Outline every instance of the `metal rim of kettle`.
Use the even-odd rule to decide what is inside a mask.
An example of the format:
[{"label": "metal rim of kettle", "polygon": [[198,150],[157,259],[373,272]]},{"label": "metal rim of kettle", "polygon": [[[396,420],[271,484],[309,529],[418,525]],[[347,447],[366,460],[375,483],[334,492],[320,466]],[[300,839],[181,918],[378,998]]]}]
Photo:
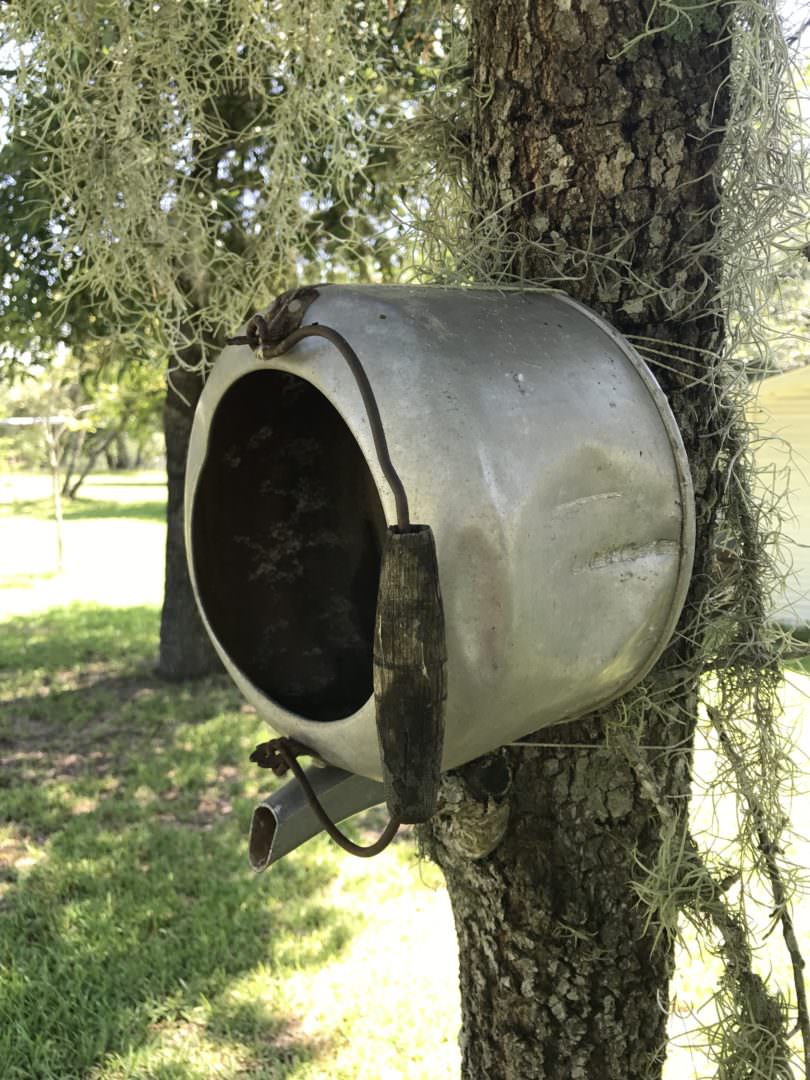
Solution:
[{"label": "metal rim of kettle", "polygon": [[[663,653],[676,628],[690,584],[695,542],[695,517],[693,488],[688,459],[677,424],[666,397],[641,355],[611,324],[580,302],[555,289],[543,293],[553,297],[586,318],[605,334],[628,361],[642,382],[663,425],[676,470],[681,509],[681,539],[677,580],[673,589],[669,613],[647,658],[618,689],[591,705],[589,711],[596,710],[619,698],[648,674]],[[250,362],[235,365],[226,373],[223,367],[215,368],[201,395],[198,410],[204,413],[211,408],[211,416],[225,393],[245,376],[255,371],[268,370],[290,371],[322,393],[316,382],[294,366],[279,365],[282,355],[266,361],[251,352]],[[209,417],[203,446],[196,467],[188,472],[186,480],[186,505],[192,505],[207,456],[211,422]],[[227,656],[205,613],[201,611],[204,624],[219,655],[225,660]],[[239,672],[240,683],[258,698],[264,696],[257,686],[229,660],[232,667]],[[475,287],[420,286],[415,288],[445,292],[475,293]],[[361,444],[360,449],[375,480],[379,474],[376,461]],[[347,426],[351,429],[351,420],[339,403],[330,399],[330,403]],[[402,287],[380,285],[364,287],[379,293]],[[194,560],[189,557],[189,570],[192,582],[197,590]],[[575,718],[574,714],[560,717],[558,723]],[[187,543],[189,539],[189,514],[186,518]],[[338,726],[349,722],[351,718],[333,722]],[[318,286],[325,291],[342,286]],[[508,293],[525,292],[521,290],[502,290]],[[372,699],[371,695],[361,708],[365,708]],[[289,712],[290,720],[298,720]],[[279,712],[286,711],[277,705]]]}]

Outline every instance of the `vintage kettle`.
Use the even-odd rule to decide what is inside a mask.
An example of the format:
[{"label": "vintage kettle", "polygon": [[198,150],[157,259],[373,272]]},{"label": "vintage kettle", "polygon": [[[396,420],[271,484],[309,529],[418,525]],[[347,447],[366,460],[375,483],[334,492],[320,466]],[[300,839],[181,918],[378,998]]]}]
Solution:
[{"label": "vintage kettle", "polygon": [[[694,508],[686,454],[664,395],[639,355],[607,322],[565,295],[422,287],[328,285],[287,294],[221,353],[200,396],[191,436],[186,481],[186,543],[193,589],[215,649],[243,694],[276,731],[330,767],[306,772],[324,811],[337,819],[386,799],[397,817],[414,794],[401,775],[417,777],[413,821],[429,814],[441,770],[452,768],[546,726],[584,714],[621,695],[645,675],[665,647],[678,619],[689,581],[694,545]],[[311,807],[289,784],[256,810],[251,837],[251,862],[260,869],[322,827]],[[423,654],[426,695],[411,709],[399,699],[383,736],[379,717],[391,647],[402,639],[408,664]],[[418,600],[385,613],[405,577]],[[420,529],[404,523],[390,462]]]}]

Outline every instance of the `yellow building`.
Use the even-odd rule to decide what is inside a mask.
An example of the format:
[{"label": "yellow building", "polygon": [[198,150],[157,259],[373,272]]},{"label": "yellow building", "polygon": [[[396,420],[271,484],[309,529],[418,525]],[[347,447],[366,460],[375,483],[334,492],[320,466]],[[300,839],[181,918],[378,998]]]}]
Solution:
[{"label": "yellow building", "polygon": [[775,615],[781,621],[810,623],[810,365],[770,377],[761,383],[752,417],[760,427],[762,438],[757,447],[757,460],[763,471],[763,477],[776,493],[787,492],[786,518],[783,528],[783,551],[790,567],[785,589],[777,598]]}]

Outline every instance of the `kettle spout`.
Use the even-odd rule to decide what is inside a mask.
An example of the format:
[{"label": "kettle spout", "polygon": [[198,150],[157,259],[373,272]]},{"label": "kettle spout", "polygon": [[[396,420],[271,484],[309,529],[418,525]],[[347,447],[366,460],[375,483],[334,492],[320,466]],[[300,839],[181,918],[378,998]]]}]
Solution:
[{"label": "kettle spout", "polygon": [[[307,801],[301,785],[293,779],[266,798],[253,812],[249,840],[249,859],[251,867],[258,872],[263,870],[322,831],[322,827]],[[307,768],[305,774],[319,801],[332,820],[337,822],[385,801],[385,789],[384,784],[333,766],[322,768]]]}]

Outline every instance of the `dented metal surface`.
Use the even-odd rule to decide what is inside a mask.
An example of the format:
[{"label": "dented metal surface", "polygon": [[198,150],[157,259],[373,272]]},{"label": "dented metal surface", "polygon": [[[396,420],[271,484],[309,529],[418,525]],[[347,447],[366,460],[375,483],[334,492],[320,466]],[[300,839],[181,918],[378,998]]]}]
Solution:
[{"label": "dented metal surface", "polygon": [[[412,520],[431,522],[436,540],[447,633],[447,695],[444,768],[453,767],[540,728],[588,712],[626,691],[652,667],[674,629],[688,586],[694,542],[693,502],[685,452],[663,394],[634,350],[604,321],[565,296],[422,288],[324,286],[304,318],[336,328],[354,346],[374,387],[394,460],[410,495]],[[262,362],[245,344],[224,350],[203,392],[192,435],[187,474],[187,543],[194,586],[212,639],[234,680],[273,728],[300,740],[334,765],[379,780],[380,770],[371,687],[371,641],[381,530],[396,518],[393,499],[380,471],[359,391],[329,342],[307,338],[286,355]],[[228,536],[228,516],[238,519],[239,545]]]}]

